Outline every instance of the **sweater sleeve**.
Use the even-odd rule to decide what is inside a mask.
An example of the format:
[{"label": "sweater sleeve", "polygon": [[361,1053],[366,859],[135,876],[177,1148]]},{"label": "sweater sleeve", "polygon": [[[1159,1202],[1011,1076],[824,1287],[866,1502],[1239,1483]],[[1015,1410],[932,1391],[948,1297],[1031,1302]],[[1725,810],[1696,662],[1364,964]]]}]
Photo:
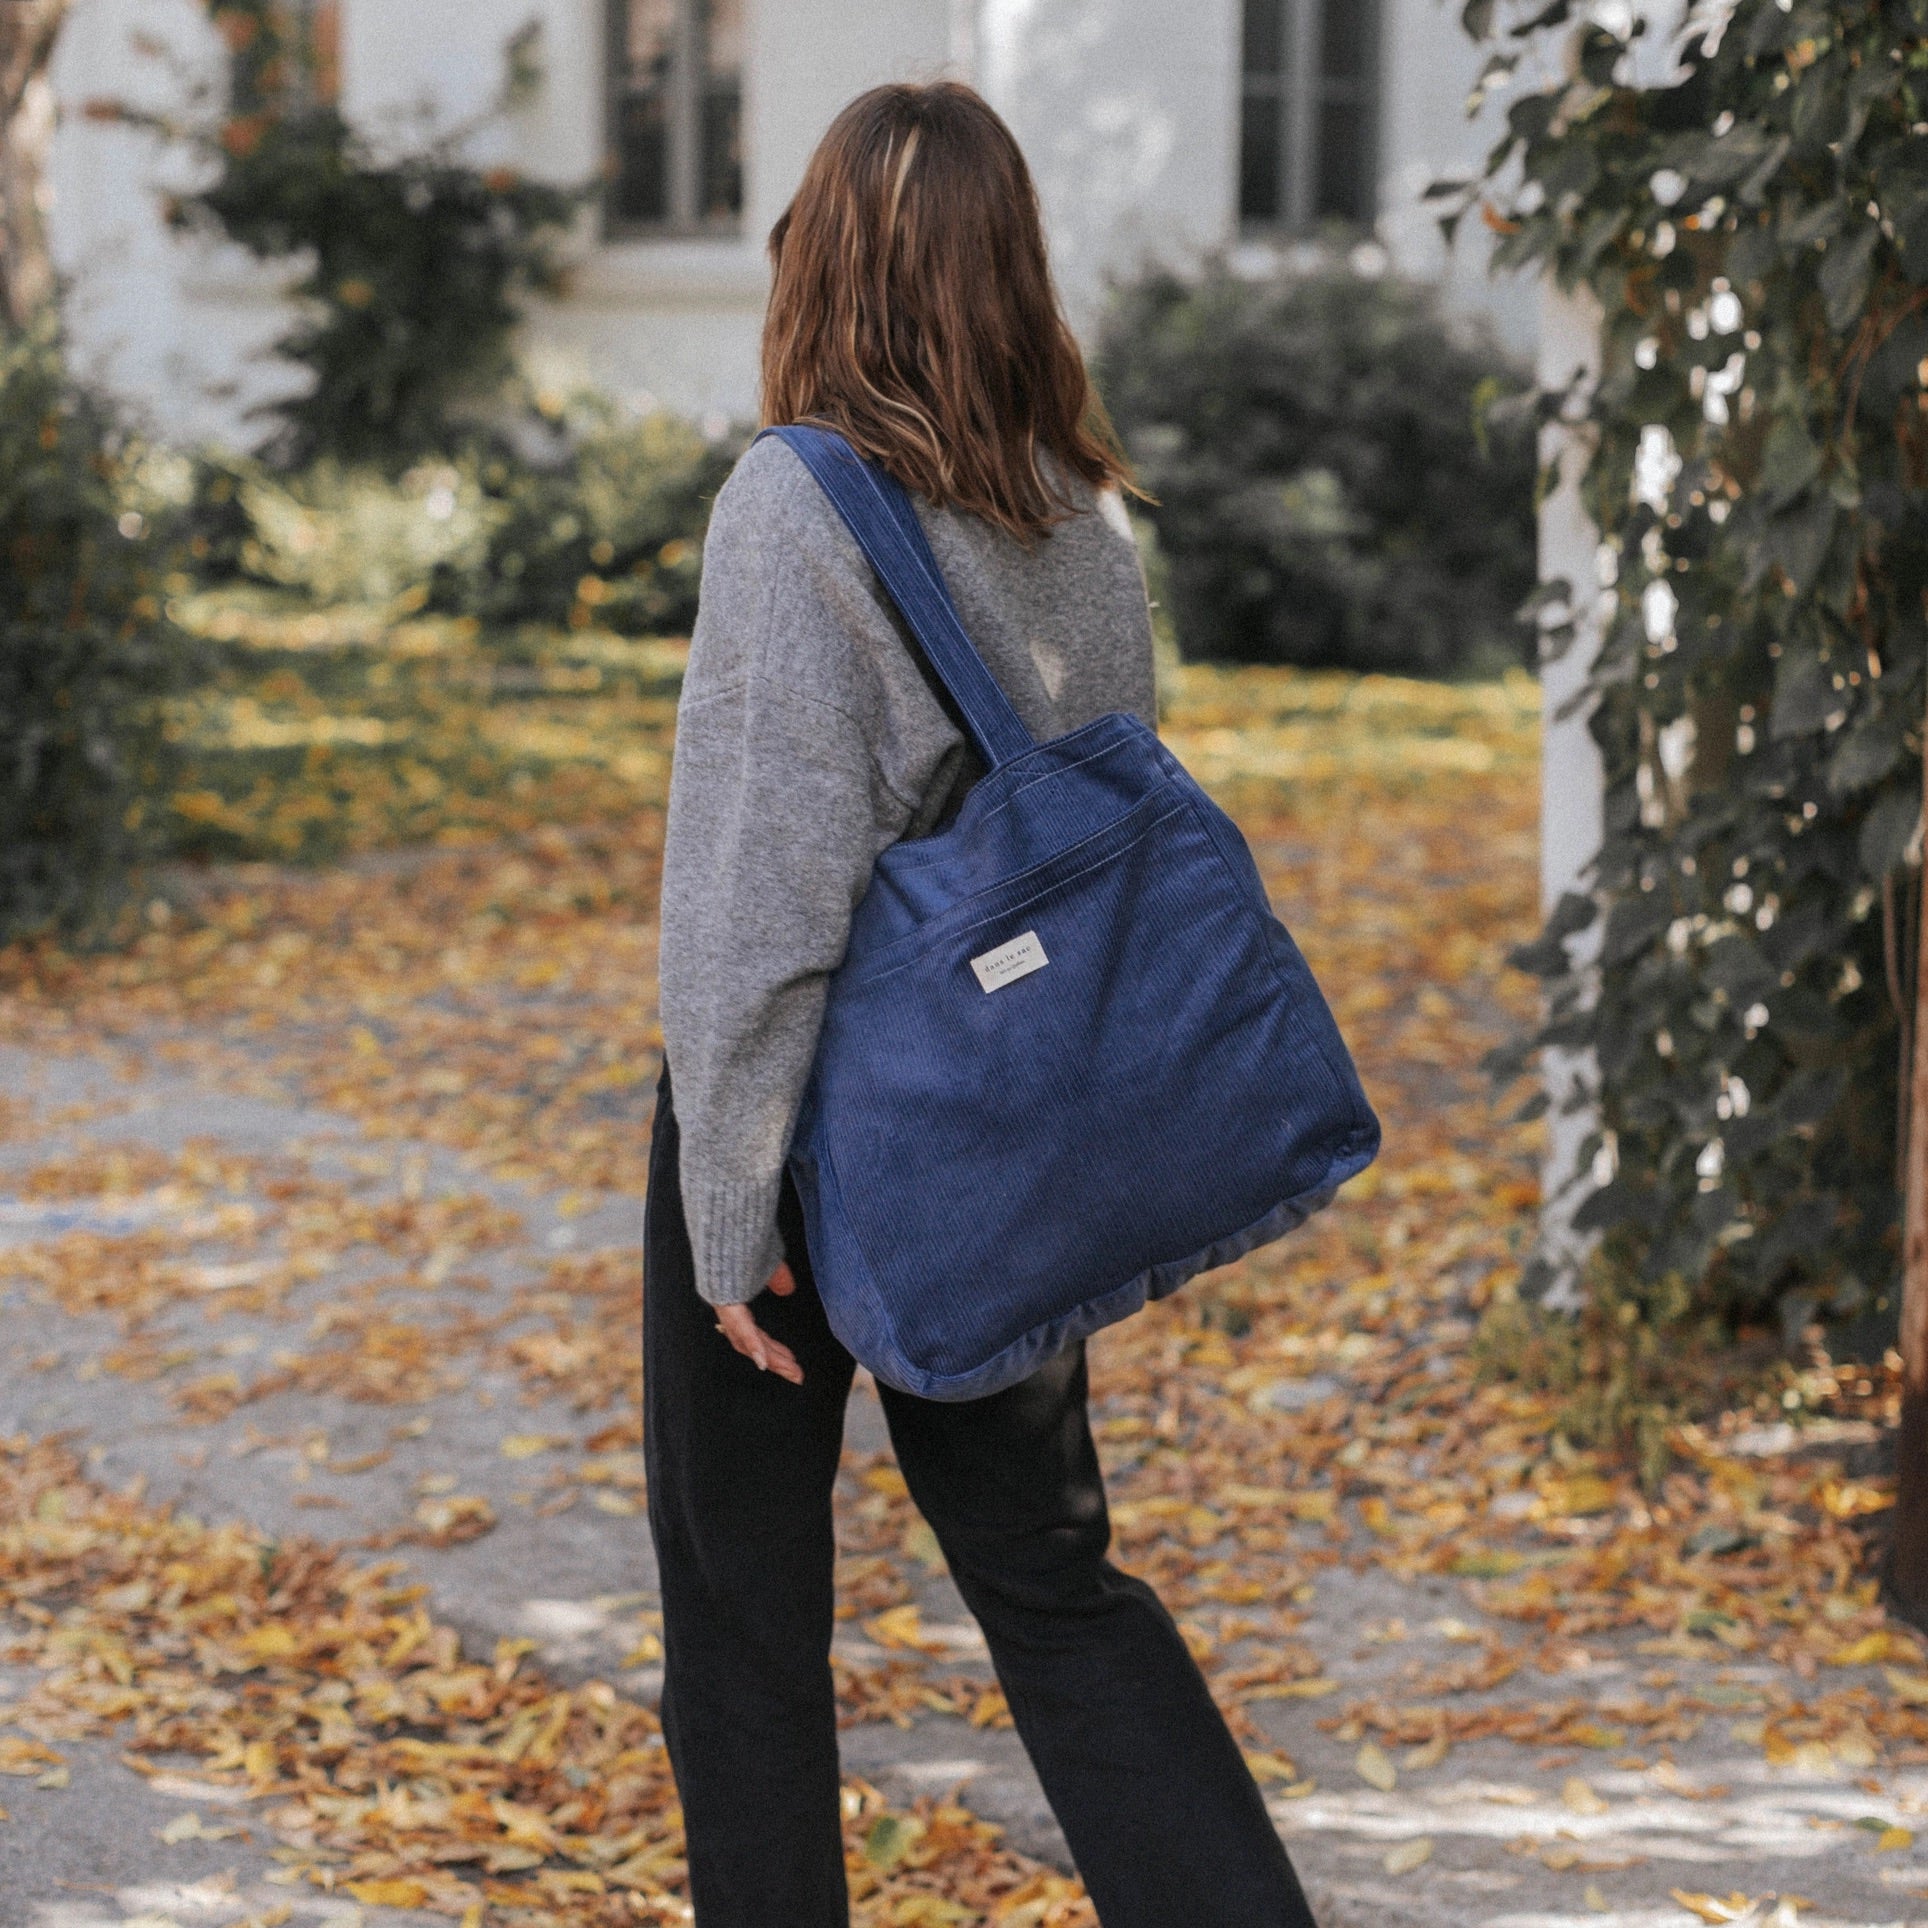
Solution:
[{"label": "sweater sleeve", "polygon": [[[815,489],[788,450],[769,442],[755,449],[719,498],[706,544],[703,593],[679,715],[665,852],[660,973],[663,1026],[680,1130],[682,1191],[701,1296],[720,1306],[754,1299],[783,1255],[775,1220],[786,1155],[818,1040],[827,982],[844,955],[852,915],[880,852],[904,833],[956,737],[917,679],[877,588],[839,524],[832,529],[796,484]],[[874,746],[886,739],[896,746],[887,776]]]}]

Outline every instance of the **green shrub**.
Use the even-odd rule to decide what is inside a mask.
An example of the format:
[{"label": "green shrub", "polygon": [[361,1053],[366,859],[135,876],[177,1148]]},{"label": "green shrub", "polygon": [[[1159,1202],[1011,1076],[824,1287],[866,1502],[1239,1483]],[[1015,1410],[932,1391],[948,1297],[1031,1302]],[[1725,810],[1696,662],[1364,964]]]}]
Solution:
[{"label": "green shrub", "polygon": [[317,605],[392,603],[404,597],[419,607],[438,568],[481,569],[495,506],[484,497],[473,460],[431,458],[392,476],[378,468],[324,460],[288,475],[243,459],[221,458],[203,464],[191,541],[203,581],[248,580],[288,590]]},{"label": "green shrub", "polygon": [[1336,266],[1252,281],[1218,265],[1194,284],[1160,271],[1120,296],[1103,335],[1098,374],[1110,411],[1155,503],[1149,510],[1165,557],[1179,645],[1188,658],[1442,674],[1491,670],[1524,659],[1525,635],[1514,614],[1533,586],[1533,449],[1522,411],[1492,408],[1525,384],[1488,338],[1444,323],[1426,292],[1392,277],[1370,277]]},{"label": "green shrub", "polygon": [[452,456],[423,459],[399,474],[324,460],[292,475],[234,458],[207,459],[198,468],[190,546],[203,580],[250,580],[292,591],[317,604],[399,602],[500,627],[525,623],[608,628],[627,635],[687,633],[694,620],[702,545],[711,503],[735,458],[735,442],[710,442],[668,414],[624,422],[599,409],[559,430],[554,460],[531,463],[502,443],[474,444]]},{"label": "green shrub", "polygon": [[183,673],[185,644],[163,613],[157,553],[165,547],[166,502],[154,489],[153,461],[124,439],[108,410],[68,377],[50,327],[0,337],[0,939],[56,927],[86,927],[110,905],[128,864],[148,845],[168,759],[159,701]]},{"label": "green shrub", "polygon": [[655,415],[633,423],[603,422],[576,445],[565,461],[549,469],[497,457],[482,462],[478,473],[492,511],[487,547],[477,567],[444,564],[435,574],[432,606],[489,622],[594,623],[627,635],[686,633],[694,623],[702,544],[711,504],[740,450],[736,441],[710,443],[674,416]]}]

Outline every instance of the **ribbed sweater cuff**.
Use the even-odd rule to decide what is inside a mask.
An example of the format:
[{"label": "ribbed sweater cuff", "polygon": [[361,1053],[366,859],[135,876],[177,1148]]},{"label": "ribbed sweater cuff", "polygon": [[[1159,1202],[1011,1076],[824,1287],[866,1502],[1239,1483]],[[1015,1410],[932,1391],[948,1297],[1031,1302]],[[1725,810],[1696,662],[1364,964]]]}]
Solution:
[{"label": "ribbed sweater cuff", "polygon": [[767,1179],[745,1180],[719,1179],[684,1185],[684,1205],[696,1266],[697,1289],[704,1300],[718,1306],[747,1303],[763,1290],[784,1252],[775,1222],[783,1175],[781,1170]]}]

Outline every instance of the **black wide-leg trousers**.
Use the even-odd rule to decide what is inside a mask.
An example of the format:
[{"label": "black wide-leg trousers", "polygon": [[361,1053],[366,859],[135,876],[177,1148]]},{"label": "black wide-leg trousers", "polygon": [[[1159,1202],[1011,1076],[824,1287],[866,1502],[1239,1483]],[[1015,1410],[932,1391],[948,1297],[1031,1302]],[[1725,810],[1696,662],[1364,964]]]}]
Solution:
[{"label": "black wide-leg trousers", "polygon": [[[716,1331],[714,1310],[699,1299],[678,1181],[678,1136],[666,1078],[658,1098],[645,1233],[645,1376],[649,1514],[660,1570],[665,1629],[664,1731],[685,1814],[696,1928],[848,1928],[830,1648],[833,1623],[832,1495],[854,1362],[830,1331],[810,1277],[797,1198],[787,1186],[779,1225],[799,1291],[756,1300],[756,1318],[798,1356],[802,1386],[760,1372]],[[1076,1347],[1007,1392],[958,1405],[880,1390],[899,1466],[985,1636],[1015,1722],[1105,1928],[1309,1928],[1314,1921],[1257,1788],[1170,1616],[1147,1586],[1110,1564],[1107,1504],[1088,1422],[1084,1348]]]}]

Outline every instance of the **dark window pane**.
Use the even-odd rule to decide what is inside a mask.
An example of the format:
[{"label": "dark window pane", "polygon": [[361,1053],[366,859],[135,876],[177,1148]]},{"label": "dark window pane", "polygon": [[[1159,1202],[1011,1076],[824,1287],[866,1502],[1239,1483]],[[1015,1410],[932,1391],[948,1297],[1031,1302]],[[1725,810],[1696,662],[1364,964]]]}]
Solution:
[{"label": "dark window pane", "polygon": [[1247,75],[1278,75],[1286,68],[1286,33],[1288,0],[1243,0],[1243,67]]},{"label": "dark window pane", "polygon": [[1275,222],[1283,218],[1283,119],[1280,100],[1272,90],[1247,89],[1243,97],[1240,146],[1239,217],[1246,222]]},{"label": "dark window pane", "polygon": [[1365,80],[1369,74],[1372,61],[1375,6],[1368,0],[1325,0],[1321,8],[1321,74],[1329,80]]},{"label": "dark window pane", "polygon": [[677,0],[615,0],[611,117],[613,177],[609,189],[609,213],[617,223],[638,225],[663,224],[673,219],[671,113],[677,33]]},{"label": "dark window pane", "polygon": [[1319,219],[1338,219],[1369,225],[1376,216],[1372,118],[1369,108],[1361,102],[1329,100],[1320,109],[1318,144],[1318,176],[1314,212]]},{"label": "dark window pane", "polygon": [[701,10],[703,75],[698,136],[697,218],[706,221],[727,220],[741,213],[743,198],[741,146],[741,79],[743,66],[744,0],[698,0]]},{"label": "dark window pane", "polygon": [[742,77],[744,62],[745,0],[607,0],[611,50],[609,219],[618,226],[666,229],[673,232],[732,224],[742,209]]},{"label": "dark window pane", "polygon": [[624,223],[662,223],[671,217],[667,101],[662,93],[628,95],[617,104],[616,175],[610,192],[613,217]]},{"label": "dark window pane", "polygon": [[726,220],[741,213],[743,198],[740,131],[741,117],[741,90],[734,85],[707,93],[702,103],[699,217],[705,220]]}]

